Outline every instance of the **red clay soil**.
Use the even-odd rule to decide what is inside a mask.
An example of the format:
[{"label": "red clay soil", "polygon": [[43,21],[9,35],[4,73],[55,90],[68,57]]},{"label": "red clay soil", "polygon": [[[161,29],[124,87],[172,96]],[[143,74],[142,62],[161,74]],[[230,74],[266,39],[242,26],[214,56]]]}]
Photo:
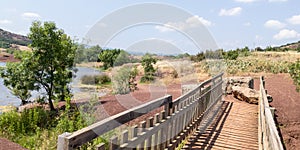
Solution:
[{"label": "red clay soil", "polygon": [[0,53],[0,62],[18,62],[19,60],[15,58],[14,57],[12,54],[6,53],[2,52],[4,53]]},{"label": "red clay soil", "polygon": [[[268,94],[269,94],[273,97],[273,101],[270,105],[276,108],[276,112],[275,112],[280,131],[281,132],[286,149],[291,150],[300,150],[300,93],[296,92],[296,87],[293,83],[293,81],[289,75],[290,74],[276,74],[274,75],[266,75],[265,78],[266,83],[265,83]],[[259,86],[259,81],[260,80],[256,79],[254,85],[257,90]]]},{"label": "red clay soil", "polygon": [[26,149],[17,144],[10,141],[4,138],[0,138],[0,143],[1,147],[0,145],[0,150],[26,150]]},{"label": "red clay soil", "polygon": [[[171,85],[166,86],[144,85],[138,85],[138,90],[135,91],[129,94],[123,95],[111,95],[105,96],[100,98],[101,106],[100,104],[98,108],[96,114],[102,114],[97,116],[97,120],[101,120],[113,115],[117,114],[121,112],[150,101],[164,96],[167,95],[172,95],[173,100],[181,95],[181,84],[173,84]],[[150,113],[141,117],[134,121],[134,123],[136,123],[148,117],[153,115],[159,111],[154,111]]]}]

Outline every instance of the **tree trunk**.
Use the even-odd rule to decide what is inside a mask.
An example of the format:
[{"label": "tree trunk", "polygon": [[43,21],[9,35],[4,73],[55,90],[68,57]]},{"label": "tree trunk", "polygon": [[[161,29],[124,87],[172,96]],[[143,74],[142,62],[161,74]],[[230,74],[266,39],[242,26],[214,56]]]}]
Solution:
[{"label": "tree trunk", "polygon": [[54,111],[55,110],[52,100],[52,94],[48,94],[49,98],[48,100],[49,102],[49,106],[51,111]]}]

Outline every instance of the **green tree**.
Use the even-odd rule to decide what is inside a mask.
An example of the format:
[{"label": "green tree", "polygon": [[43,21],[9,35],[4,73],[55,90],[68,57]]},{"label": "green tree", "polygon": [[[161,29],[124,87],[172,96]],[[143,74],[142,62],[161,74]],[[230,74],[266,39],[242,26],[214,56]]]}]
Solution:
[{"label": "green tree", "polygon": [[87,61],[90,62],[97,62],[99,58],[98,59],[98,55],[104,50],[98,45],[94,46],[93,46],[89,48],[86,50],[85,49],[85,54],[87,58]]},{"label": "green tree", "polygon": [[141,82],[146,82],[153,81],[154,79],[155,72],[156,70],[153,65],[154,64],[156,64],[157,60],[157,59],[152,56],[151,55],[147,53],[148,54],[145,54],[142,58],[141,62],[144,69],[144,75],[141,79]]},{"label": "green tree", "polygon": [[70,93],[69,87],[67,85],[71,82],[72,76],[72,72],[74,61],[76,46],[69,36],[66,35],[63,30],[57,28],[54,22],[46,22],[42,23],[37,21],[32,23],[28,37],[32,40],[31,47],[33,49],[31,58],[25,60],[27,67],[33,74],[35,85],[38,89],[43,89],[46,91],[49,105],[50,109],[54,111],[53,101],[56,98],[63,98],[57,100],[64,100],[64,97]]},{"label": "green tree", "polygon": [[113,67],[114,63],[121,51],[120,49],[114,49],[112,50],[103,50],[99,55],[99,57],[98,55],[100,61],[104,63],[103,65],[104,69],[108,69],[109,67]]},{"label": "green tree", "polygon": [[11,90],[12,94],[13,94],[21,100],[22,104],[23,105],[27,103],[29,98],[31,97],[31,91],[35,89],[34,85],[34,81],[32,77],[32,72],[27,68],[27,64],[26,63],[22,63],[16,62],[18,63],[7,63],[5,70],[2,70],[0,75],[4,80],[4,84],[7,88]]}]

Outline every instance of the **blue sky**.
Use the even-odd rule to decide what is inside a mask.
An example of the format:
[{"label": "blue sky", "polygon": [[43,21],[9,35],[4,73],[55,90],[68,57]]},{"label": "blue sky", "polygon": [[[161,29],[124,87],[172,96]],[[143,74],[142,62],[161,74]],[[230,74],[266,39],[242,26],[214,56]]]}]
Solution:
[{"label": "blue sky", "polygon": [[[148,2],[153,2],[167,4],[177,7],[190,13],[193,16],[181,22],[171,22],[166,20],[165,25],[144,25],[131,28],[119,34],[106,46],[126,49],[138,41],[143,41],[158,38],[174,45],[183,51],[193,49],[191,53],[198,52],[197,48],[188,40],[174,30],[168,29],[170,25],[179,29],[185,29],[189,27],[193,27],[192,21],[196,19],[202,22],[216,42],[219,48],[230,49],[247,46],[251,48],[260,46],[262,47],[279,45],[300,40],[300,0],[223,0],[219,1],[213,0],[201,0],[197,1],[187,0],[162,0],[158,1],[132,0],[114,1],[92,0],[88,1],[78,0],[45,0],[41,1],[31,0],[2,0],[0,7],[0,28],[16,33],[26,35],[33,20],[49,21],[53,21],[69,35],[81,41],[95,24],[104,17],[117,10],[132,5]],[[165,12],[158,12],[163,15]],[[147,14],[153,12],[143,12]]]}]

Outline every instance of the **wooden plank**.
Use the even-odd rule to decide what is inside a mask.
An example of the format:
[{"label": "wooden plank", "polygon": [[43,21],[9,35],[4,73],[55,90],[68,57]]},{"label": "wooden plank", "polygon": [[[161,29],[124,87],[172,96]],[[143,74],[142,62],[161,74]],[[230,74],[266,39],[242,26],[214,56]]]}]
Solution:
[{"label": "wooden plank", "polygon": [[[159,142],[158,144],[159,138],[159,134],[160,130],[158,130],[158,131],[154,133],[153,140],[154,140],[152,146],[153,148],[154,146],[154,150],[158,150],[158,148]],[[155,116],[155,121],[154,119],[155,125],[153,126],[158,126],[161,121],[160,119],[160,115],[158,112]]]},{"label": "wooden plank", "polygon": [[[151,150],[152,142],[152,137],[153,133],[149,135],[146,140],[146,148],[147,150]],[[147,121],[146,127],[148,130],[152,130],[150,129],[152,128],[154,123],[153,124],[154,118],[152,117],[148,118]]]},{"label": "wooden plank", "polygon": [[67,137],[71,135],[71,133],[66,132],[58,136],[57,150],[68,150],[72,148],[70,147],[69,146],[69,142],[67,138]]},{"label": "wooden plank", "polygon": [[161,98],[152,101],[141,105],[131,109],[125,111],[98,122],[87,127],[77,131],[68,136],[67,139],[69,142],[70,147],[76,147],[82,145],[82,144],[92,140],[93,139],[125,123],[138,117],[148,113],[149,112],[155,109],[165,105],[171,103],[171,99],[172,100],[170,95],[168,95]]},{"label": "wooden plank", "polygon": [[[138,133],[138,135],[142,135],[145,134],[146,128],[146,121],[142,121],[141,123],[140,121],[140,129]],[[136,143],[138,144],[137,149],[140,150],[144,150],[145,146],[145,140],[141,140],[141,142],[140,143]]]},{"label": "wooden plank", "polygon": [[128,130],[126,130],[122,132],[120,146],[121,144],[121,148],[124,147],[126,146],[122,146],[122,145],[127,143],[128,141],[129,135]]},{"label": "wooden plank", "polygon": [[[182,96],[172,102],[172,98],[170,95],[157,99],[134,108],[128,110],[116,115],[96,123],[92,125],[81,130],[75,132],[71,135],[64,137],[65,143],[67,143],[68,147],[74,148],[95,138],[127,122],[147,113],[159,107],[164,106],[165,116],[163,117],[171,119],[169,123],[170,127],[168,130],[174,131],[176,132],[170,135],[166,134],[168,137],[169,135],[171,139],[175,137],[176,134],[182,130],[183,126],[183,119],[184,121],[183,115],[175,116],[182,113],[177,111],[184,107],[185,103],[190,105],[198,100],[198,94],[201,94],[200,98],[203,97],[207,100],[207,97],[209,97],[212,90],[219,90],[214,88],[219,87],[217,86],[212,87],[210,82],[217,82],[219,78],[221,81],[223,73],[222,73],[210,79],[205,81],[200,84],[194,89]],[[198,110],[195,108],[191,108],[194,110],[189,110],[190,113],[193,112],[192,114],[188,114],[185,119],[191,120],[196,118],[198,116],[194,112]],[[201,91],[202,87],[207,87],[208,91],[202,94]],[[124,137],[123,137],[121,142],[126,143]],[[205,108],[209,108],[208,103],[204,103],[207,105]],[[145,134],[149,135],[147,131],[140,134],[146,133]],[[176,112],[177,115],[171,113]],[[187,110],[190,107],[186,107]],[[186,110],[182,112],[188,112]],[[175,125],[171,125],[174,123],[175,121]],[[164,128],[159,128],[160,130]],[[156,132],[159,133],[159,131]],[[128,143],[128,137],[127,140]]]},{"label": "wooden plank", "polygon": [[259,112],[259,132],[260,130],[261,134],[259,134],[259,148],[262,149],[266,149],[283,150],[283,146],[280,139],[275,123],[274,119],[273,119],[271,111],[269,105],[265,88],[265,84],[264,79],[262,76],[260,79],[260,89]]},{"label": "wooden plank", "polygon": [[101,143],[96,146],[96,150],[105,150],[105,143]]},{"label": "wooden plank", "polygon": [[109,145],[110,143],[109,149],[111,150],[115,150],[119,148],[118,137],[114,136],[115,137],[110,138],[110,142]]},{"label": "wooden plank", "polygon": [[173,102],[174,106],[175,105],[182,102],[183,101],[191,95],[194,95],[198,90],[207,85],[210,83],[211,83],[211,81],[216,79],[218,78],[222,78],[222,77],[224,73],[221,73],[212,78],[204,81],[204,82],[201,83],[196,87],[192,90],[191,90],[185,94],[181,96],[175,100]]}]

